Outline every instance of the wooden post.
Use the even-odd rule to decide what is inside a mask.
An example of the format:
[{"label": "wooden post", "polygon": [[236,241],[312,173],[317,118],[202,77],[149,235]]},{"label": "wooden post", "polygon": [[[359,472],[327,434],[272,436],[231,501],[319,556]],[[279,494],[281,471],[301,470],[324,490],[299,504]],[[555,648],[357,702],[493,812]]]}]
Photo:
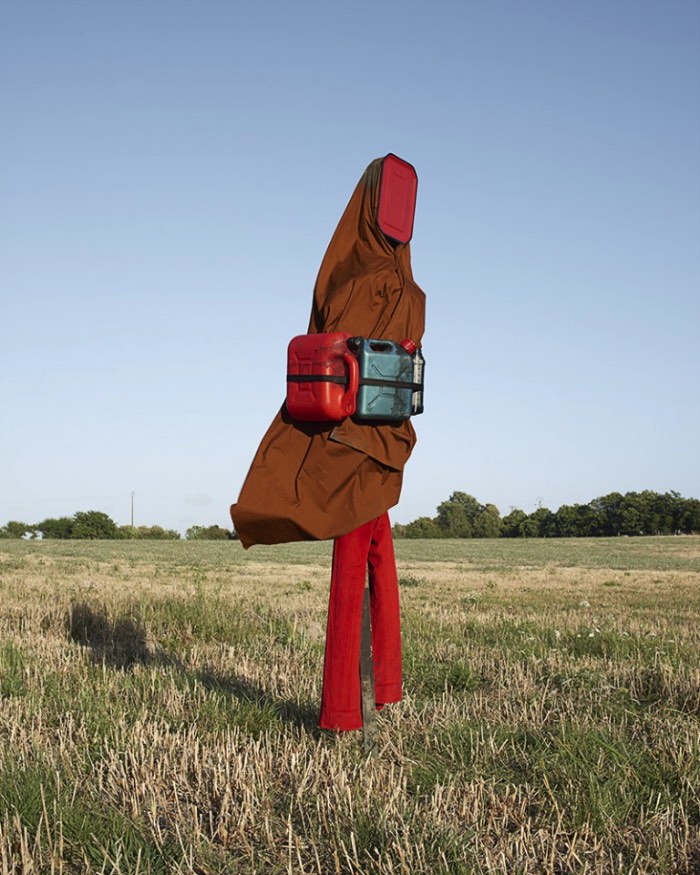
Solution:
[{"label": "wooden post", "polygon": [[364,592],[361,631],[360,670],[364,750],[366,755],[373,753],[377,743],[377,726],[375,698],[371,626],[370,611],[370,588],[366,586]]}]

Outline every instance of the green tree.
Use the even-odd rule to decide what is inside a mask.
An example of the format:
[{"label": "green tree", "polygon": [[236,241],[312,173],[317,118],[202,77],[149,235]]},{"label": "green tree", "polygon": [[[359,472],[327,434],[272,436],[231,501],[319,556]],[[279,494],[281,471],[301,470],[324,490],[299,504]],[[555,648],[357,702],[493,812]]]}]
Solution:
[{"label": "green tree", "polygon": [[437,508],[437,516],[433,519],[424,516],[406,525],[395,526],[396,537],[416,538],[433,537],[587,537],[622,535],[652,535],[700,532],[700,499],[684,499],[677,491],[670,491],[663,494],[647,490],[641,492],[611,493],[594,499],[587,504],[562,505],[554,514],[548,508],[539,508],[529,516],[519,509],[515,509],[501,520],[498,510],[493,504],[482,505],[472,496],[462,492],[455,492]]},{"label": "green tree", "polygon": [[41,533],[43,538],[48,539],[71,539],[74,520],[70,517],[61,517],[59,518],[48,518],[36,524],[35,529]]},{"label": "green tree", "polygon": [[656,535],[661,533],[662,519],[661,509],[658,500],[658,493],[649,490],[645,490],[637,494],[637,503],[642,521],[642,532],[646,535]]},{"label": "green tree", "polygon": [[598,519],[597,533],[604,536],[615,536],[621,533],[624,502],[624,497],[618,492],[614,492],[607,495],[593,499],[589,504]]},{"label": "green tree", "polygon": [[541,507],[536,510],[532,516],[536,518],[538,522],[540,537],[556,537],[557,533],[556,520],[555,514],[549,508]]},{"label": "green tree", "polygon": [[526,518],[521,524],[520,531],[522,537],[553,537],[556,533],[556,517],[548,508],[540,507]]},{"label": "green tree", "polygon": [[594,509],[589,505],[575,505],[576,513],[577,537],[594,537],[600,535],[600,518]]},{"label": "green tree", "polygon": [[577,505],[563,505],[554,513],[556,530],[558,537],[574,537],[578,536],[578,532]]},{"label": "green tree", "polygon": [[680,531],[681,526],[682,506],[683,500],[677,491],[670,491],[658,497],[662,521],[662,534],[674,534]]},{"label": "green tree", "polygon": [[116,539],[120,537],[120,533],[116,524],[107,514],[97,511],[76,512],[73,518],[73,527],[71,538],[76,539]]},{"label": "green tree", "polygon": [[653,524],[652,520],[653,510],[651,493],[645,492],[631,492],[626,494],[622,514],[622,533],[629,535],[641,535],[650,534]]},{"label": "green tree", "polygon": [[238,535],[234,532],[217,525],[212,525],[207,527],[199,526],[193,526],[188,529],[185,536],[187,540],[236,540]]},{"label": "green tree", "polygon": [[170,529],[165,529],[157,525],[133,527],[128,525],[119,526],[119,536],[128,539],[170,540],[180,539],[180,535],[177,531]]},{"label": "green tree", "polygon": [[34,527],[23,522],[17,521],[8,521],[5,526],[0,529],[0,537],[12,539],[21,539],[27,534],[33,535],[35,531]]},{"label": "green tree", "polygon": [[151,526],[140,526],[138,529],[138,536],[140,539],[161,540],[175,540],[180,539],[180,535],[177,531],[170,529],[166,529],[157,525]]},{"label": "green tree", "polygon": [[459,504],[452,502],[443,502],[438,508],[438,513],[436,518],[436,522],[442,533],[442,537],[459,538],[472,538],[472,527],[464,508]]},{"label": "green tree", "polygon": [[420,517],[415,520],[407,524],[404,528],[404,537],[408,539],[437,538],[445,537],[444,531],[437,523],[434,519],[427,517]]},{"label": "green tree", "polygon": [[528,515],[525,520],[521,523],[520,532],[521,537],[528,538],[535,538],[540,536],[539,520],[533,515]]},{"label": "green tree", "polygon": [[483,509],[477,499],[463,492],[456,491],[452,494],[449,499],[438,506],[437,511],[436,521],[446,537],[469,538],[473,536],[474,525],[476,518]]},{"label": "green tree", "polygon": [[523,523],[527,518],[527,514],[520,509],[515,509],[503,518],[501,526],[501,537],[514,538],[521,536],[521,527]]},{"label": "green tree", "polygon": [[634,492],[628,492],[623,497],[620,509],[620,521],[619,534],[629,536],[636,536],[642,534],[644,523],[642,509],[640,503],[638,494]]},{"label": "green tree", "polygon": [[496,538],[500,536],[502,522],[498,508],[492,504],[487,504],[479,511],[474,520],[473,527],[473,537],[478,538]]},{"label": "green tree", "polygon": [[684,499],[680,522],[680,528],[683,533],[687,534],[696,533],[700,533],[700,500],[696,499]]}]

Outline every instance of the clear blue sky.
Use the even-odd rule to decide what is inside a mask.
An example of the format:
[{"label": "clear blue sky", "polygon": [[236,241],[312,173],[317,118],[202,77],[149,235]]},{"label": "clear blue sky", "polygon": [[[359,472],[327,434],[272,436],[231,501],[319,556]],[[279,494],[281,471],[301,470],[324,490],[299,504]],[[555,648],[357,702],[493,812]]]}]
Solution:
[{"label": "clear blue sky", "polygon": [[355,184],[369,161],[392,150],[417,166],[419,195],[412,250],[414,275],[428,296],[426,413],[415,422],[419,437],[394,522],[429,514],[456,489],[502,508],[584,502],[611,491],[651,489],[700,498],[700,6],[695,0],[551,2],[229,2],[213,0],[0,0],[0,524],[98,509],[127,524],[133,490],[137,522],[184,529],[193,524],[231,525],[228,514],[261,436],[284,398],[286,342],[306,329],[313,285],[325,248]]}]

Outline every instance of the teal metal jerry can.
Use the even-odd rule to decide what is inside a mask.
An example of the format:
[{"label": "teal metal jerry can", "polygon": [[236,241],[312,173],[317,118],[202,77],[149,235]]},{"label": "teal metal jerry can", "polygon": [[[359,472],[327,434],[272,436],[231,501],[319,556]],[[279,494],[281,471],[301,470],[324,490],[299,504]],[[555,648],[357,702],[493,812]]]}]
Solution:
[{"label": "teal metal jerry can", "polygon": [[362,420],[393,421],[402,421],[411,417],[413,410],[413,357],[400,345],[390,340],[377,340],[359,337],[348,340],[348,345],[355,351],[359,366],[359,385],[354,419]]}]

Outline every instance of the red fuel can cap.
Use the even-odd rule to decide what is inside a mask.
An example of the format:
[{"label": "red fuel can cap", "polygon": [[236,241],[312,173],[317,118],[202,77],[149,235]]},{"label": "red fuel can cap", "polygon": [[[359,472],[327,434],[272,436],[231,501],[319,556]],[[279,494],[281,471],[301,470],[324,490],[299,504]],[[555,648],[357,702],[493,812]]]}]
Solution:
[{"label": "red fuel can cap", "polygon": [[413,355],[417,348],[416,344],[410,339],[406,337],[399,345],[407,351],[409,355]]}]

